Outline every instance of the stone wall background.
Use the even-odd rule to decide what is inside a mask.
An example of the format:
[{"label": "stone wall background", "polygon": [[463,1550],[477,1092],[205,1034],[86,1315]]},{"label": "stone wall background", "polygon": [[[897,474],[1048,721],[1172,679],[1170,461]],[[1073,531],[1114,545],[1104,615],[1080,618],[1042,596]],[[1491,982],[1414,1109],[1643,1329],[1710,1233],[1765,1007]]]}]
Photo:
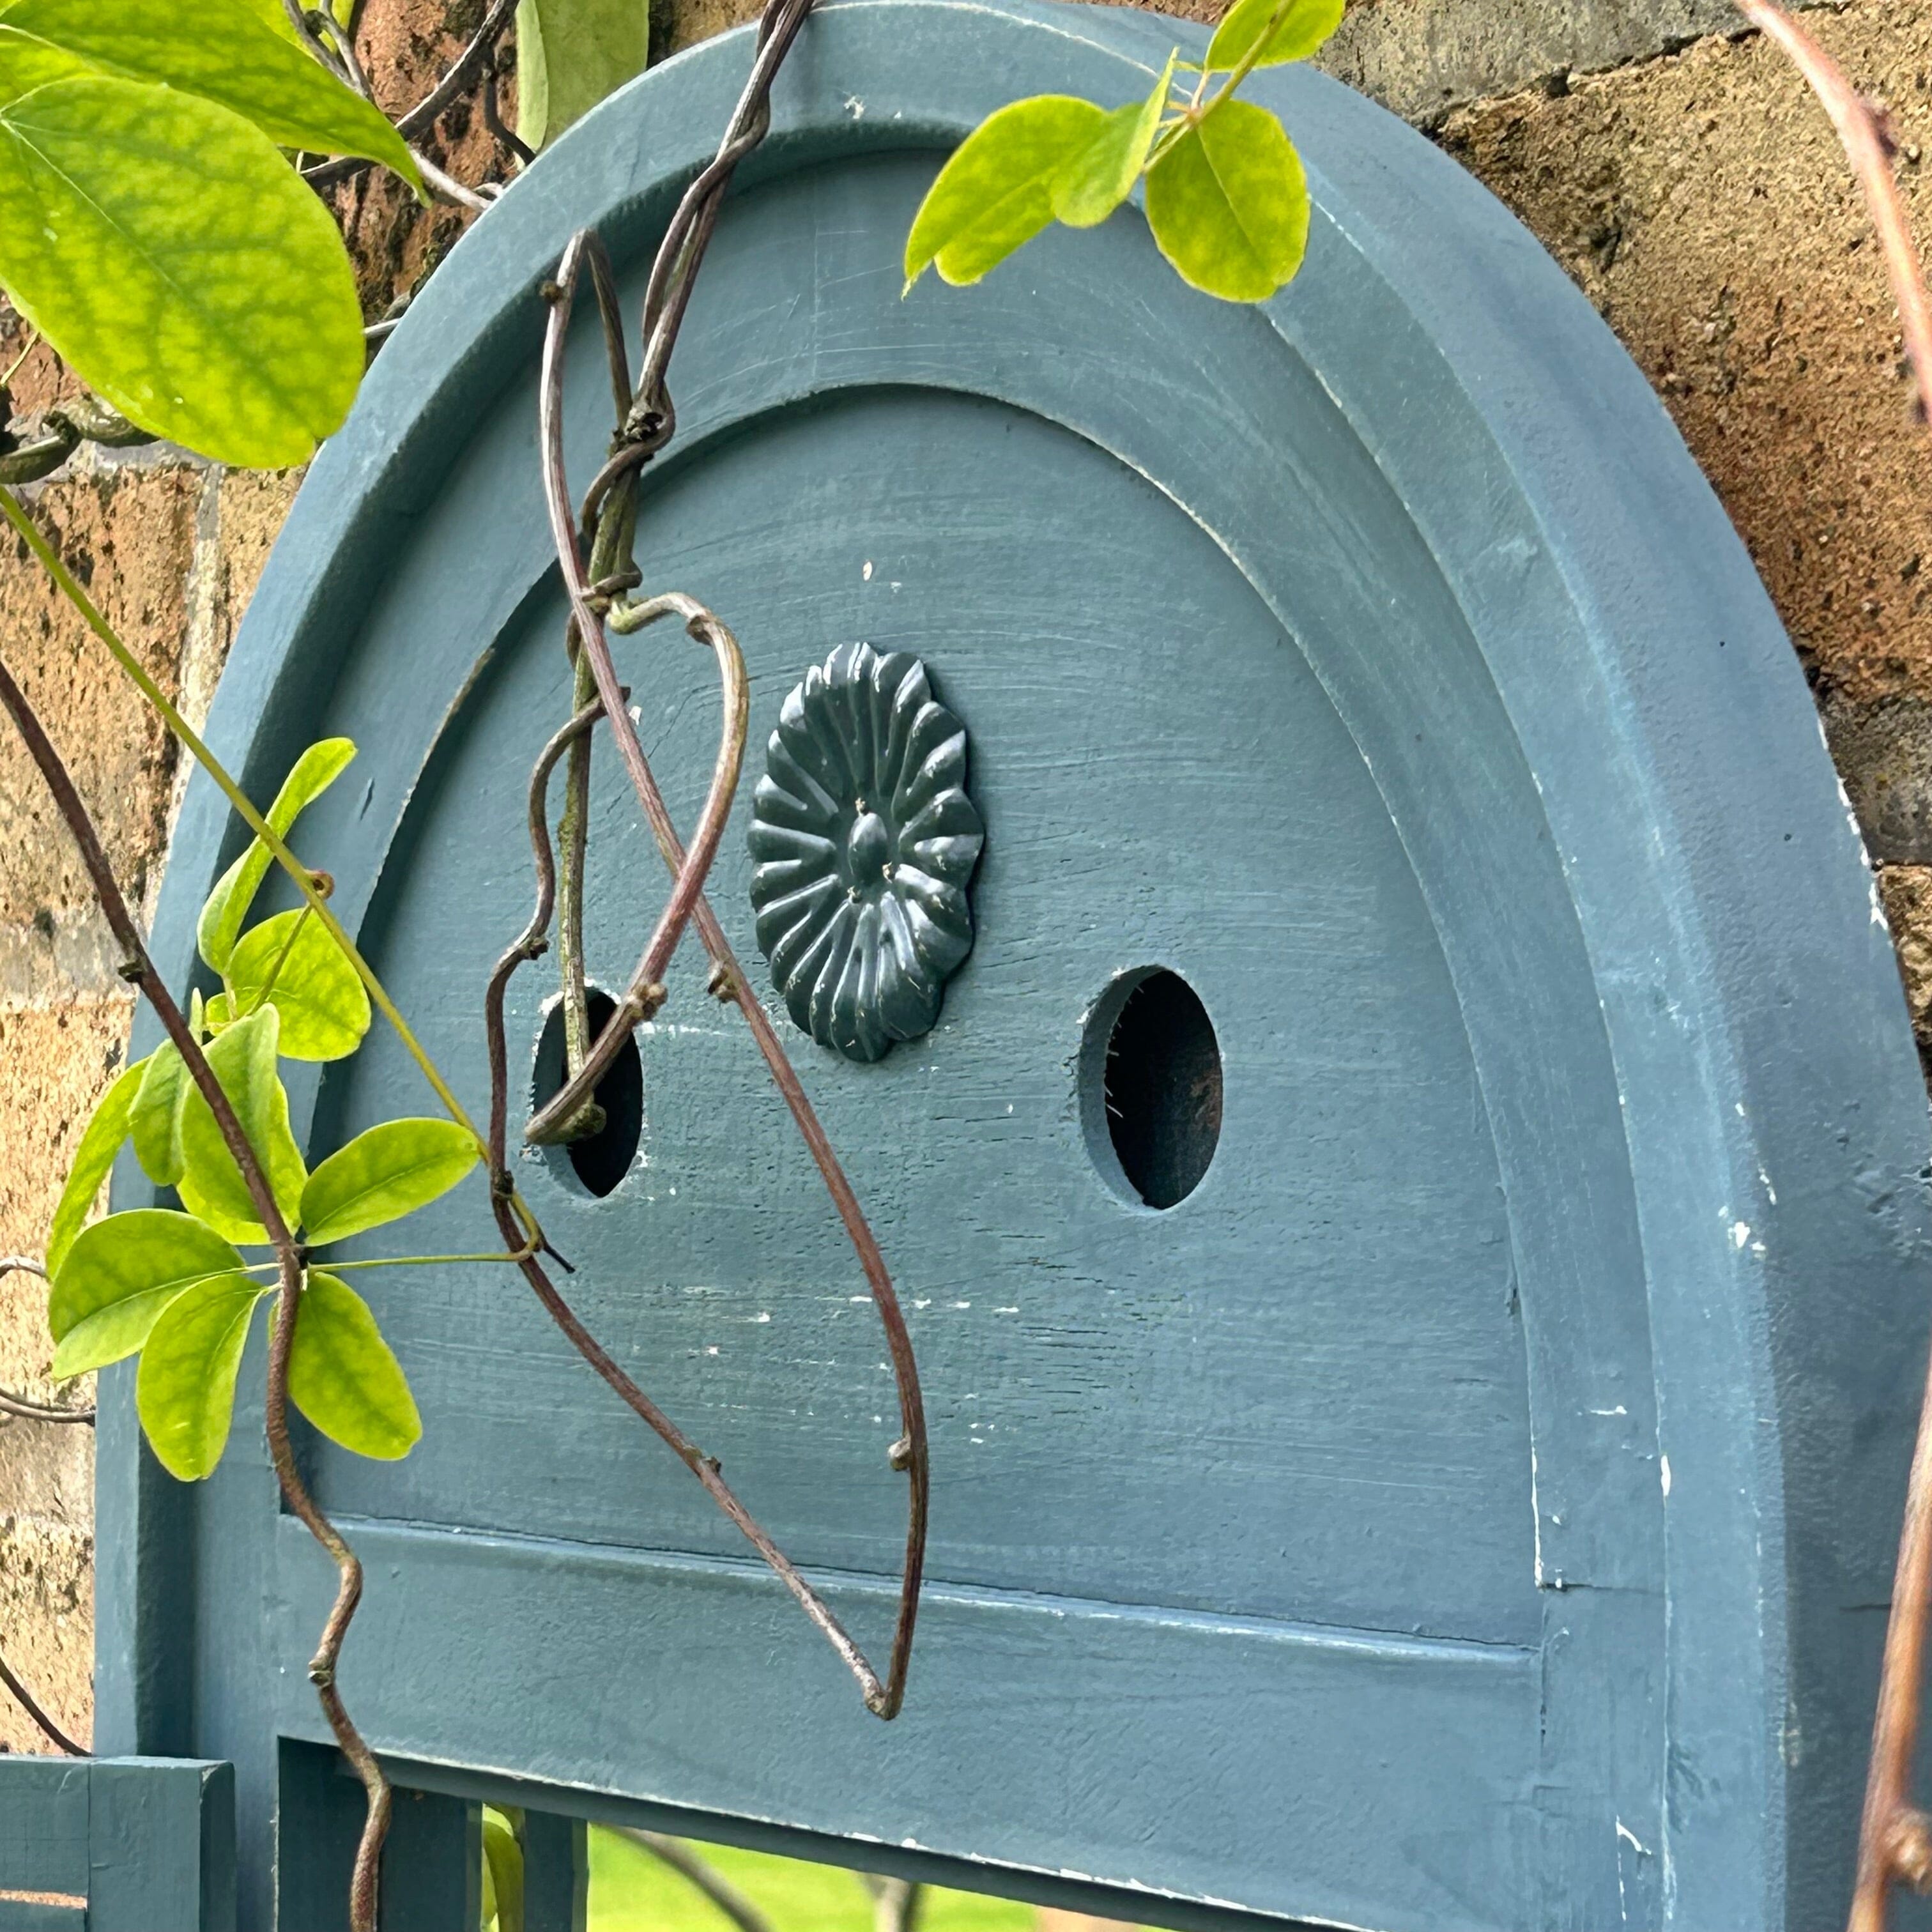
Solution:
[{"label": "stone wall background", "polygon": [[[1599,309],[1651,380],[1746,540],[1789,628],[1879,873],[1922,1051],[1932,1060],[1932,441],[1908,419],[1895,319],[1855,191],[1824,116],[1782,58],[1742,28],[1727,0],[1354,0],[1327,64],[1430,134],[1524,220]],[[65,841],[11,739],[0,740],[0,1253],[38,1253],[75,1137],[123,1054],[131,1006]],[[298,478],[229,474],[164,450],[104,463],[86,454],[34,493],[70,559],[158,676],[200,714]],[[28,686],[94,801],[130,893],[152,904],[182,778],[177,760],[21,550],[0,544],[0,649]],[[92,1436],[88,1430],[0,1420],[0,1649],[69,1731],[86,1740],[91,1726]],[[1921,238],[1931,242],[1932,0],[1850,0],[1814,7],[1812,24],[1857,82],[1891,106]],[[392,187],[368,182],[342,192],[372,319],[434,265],[464,225],[454,210],[419,215]],[[364,60],[385,104],[400,110],[424,92],[481,20],[483,0],[369,0]],[[41,1289],[20,1274],[0,1282],[0,1384],[47,1398]],[[650,0],[665,52],[751,17],[748,0]],[[460,104],[439,127],[435,158],[476,180],[490,150],[478,116]],[[14,386],[16,408],[46,406],[57,378],[38,351]],[[40,1748],[28,1720],[0,1696],[0,1748]],[[1212,18],[1220,0],[1178,0],[1168,10]],[[0,358],[16,352],[18,325],[0,313]]]}]

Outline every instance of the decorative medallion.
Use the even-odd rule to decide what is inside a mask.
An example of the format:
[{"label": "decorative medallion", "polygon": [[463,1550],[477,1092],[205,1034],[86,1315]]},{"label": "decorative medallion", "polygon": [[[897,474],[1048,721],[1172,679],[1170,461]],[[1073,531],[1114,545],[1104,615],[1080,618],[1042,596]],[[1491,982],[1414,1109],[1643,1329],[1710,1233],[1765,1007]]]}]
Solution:
[{"label": "decorative medallion", "polygon": [[858,1062],[877,1061],[893,1043],[925,1035],[938,1020],[944,983],[968,956],[974,936],[967,888],[984,845],[984,824],[967,791],[967,731],[956,716],[934,698],[926,669],[916,658],[859,644],[838,647],[786,698],[755,794],[748,838],[758,940],[794,1022],[818,1042]]}]

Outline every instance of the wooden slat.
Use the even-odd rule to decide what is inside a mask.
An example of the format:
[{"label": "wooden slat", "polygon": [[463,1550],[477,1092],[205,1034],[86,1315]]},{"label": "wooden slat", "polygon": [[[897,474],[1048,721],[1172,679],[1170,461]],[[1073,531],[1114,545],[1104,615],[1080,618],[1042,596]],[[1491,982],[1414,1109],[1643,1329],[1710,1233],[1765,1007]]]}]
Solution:
[{"label": "wooden slat", "polygon": [[[11,1891],[55,1892],[85,1896],[88,1889],[88,1845],[90,1770],[89,1762],[71,1759],[10,1756],[0,1760],[0,1887]],[[0,1915],[14,1911],[17,1901],[0,1904]],[[0,1925],[13,1932],[14,1921],[0,1916]]]},{"label": "wooden slat", "polygon": [[0,1889],[14,1893],[52,1893],[87,1900],[86,1906],[0,1897],[0,1932],[234,1932],[235,1921],[235,1817],[232,1768],[225,1762],[155,1759],[56,1760],[0,1756]]}]

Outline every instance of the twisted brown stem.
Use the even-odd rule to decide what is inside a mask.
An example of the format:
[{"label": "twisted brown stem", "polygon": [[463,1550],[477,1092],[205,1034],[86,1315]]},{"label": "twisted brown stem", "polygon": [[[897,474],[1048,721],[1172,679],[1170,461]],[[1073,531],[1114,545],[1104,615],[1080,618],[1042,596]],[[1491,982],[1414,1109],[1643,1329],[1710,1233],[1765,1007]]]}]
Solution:
[{"label": "twisted brown stem", "polygon": [[142,934],[118,885],[92,818],[59,754],[3,660],[0,662],[0,704],[17,728],[79,850],[93,890],[124,958],[122,973],[149,1000],[208,1106],[277,1256],[280,1284],[271,1349],[267,1406],[268,1440],[278,1480],[290,1506],[337,1564],[338,1593],[310,1671],[332,1730],[364,1784],[368,1803],[351,1891],[352,1932],[375,1932],[379,1864],[389,1814],[389,1786],[347,1712],[334,1683],[337,1660],[363,1586],[360,1563],[309,1494],[288,1442],[286,1420],[288,1354],[299,1316],[304,1281],[303,1257],[234,1110],[185,1018],[154,966]]}]

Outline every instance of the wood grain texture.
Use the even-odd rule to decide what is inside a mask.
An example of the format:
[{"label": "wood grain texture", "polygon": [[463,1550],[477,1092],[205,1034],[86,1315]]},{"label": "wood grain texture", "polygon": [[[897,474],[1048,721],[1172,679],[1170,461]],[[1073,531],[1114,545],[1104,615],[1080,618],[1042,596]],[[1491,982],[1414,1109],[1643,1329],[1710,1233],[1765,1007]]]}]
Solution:
[{"label": "wood grain texture", "polygon": [[[315,1480],[358,1519],[371,1590],[344,1688],[399,1757],[508,1780],[536,1803],[686,1807],[819,1846],[904,1838],[1010,1888],[1096,1880],[1090,1906],[1194,1925],[1265,1915],[1364,1925],[1593,1932],[1612,1924],[1736,1931],[1821,1923],[1840,1890],[1925,1319],[1925,1118],[1899,992],[1854,830],[1787,646],[1736,538],[1640,376],[1560,273],[1449,164],[1321,76],[1268,78],[1304,149],[1318,207],[1309,266],[1259,310],[1226,308],[1183,289],[1159,262],[1138,215],[1052,236],[971,290],[900,300],[896,245],[940,150],[1015,91],[1143,92],[1174,25],[1130,14],[852,0],[816,17],[776,95],[777,134],[722,222],[673,373],[680,437],[652,469],[640,520],[650,585],[700,595],[732,623],[753,670],[754,727],[834,644],[861,638],[925,658],[971,734],[987,842],[974,951],[938,1028],[871,1067],[799,1040],[808,1082],[896,1262],[934,1424],[934,1594],[905,1718],[890,1731],[850,1699],[679,1472],[610,1412],[512,1282],[479,1270],[364,1276],[425,1412],[410,1461],[360,1466],[311,1445]],[[304,855],[341,882],[339,903],[460,1087],[480,1098],[480,1043],[471,1017],[487,962],[526,911],[523,776],[565,702],[533,454],[535,286],[578,222],[602,225],[634,292],[660,221],[735,88],[744,44],[696,51],[618,96],[514,188],[458,250],[378,360],[354,422],[322,454],[259,591],[212,723],[259,790],[303,740],[343,730],[363,762],[304,821]],[[638,1167],[592,1201],[540,1156],[527,1176],[584,1306],[625,1363],[722,1458],[748,1498],[861,1627],[882,1622],[897,1492],[880,1348],[806,1165],[693,959],[644,1042],[646,1137]],[[320,1735],[291,1658],[320,1587],[307,1552],[284,1555],[253,1419],[192,1504],[193,1580],[142,1595],[139,1562],[103,1578],[104,1721],[235,1758],[244,1826],[244,1924],[265,1923],[276,1736]],[[1220,1039],[1226,1085],[1221,1141],[1205,1180],[1162,1214],[1122,1201],[1089,1154],[1078,1091],[1082,1017],[1124,970],[1180,972]],[[619,646],[673,805],[688,815],[715,728],[696,656],[652,639]],[[662,890],[606,769],[595,802],[592,958],[614,977]],[[389,1043],[296,1095],[312,1151],[424,1103]],[[157,929],[158,957],[186,964],[193,908],[233,840],[191,788]],[[130,1438],[104,1418],[103,1536],[173,1500],[142,1492]],[[580,342],[568,444],[580,481],[602,448],[594,344]],[[410,1245],[472,1246],[481,1198],[458,1194],[411,1227]],[[186,1696],[155,1688],[156,1643],[191,1626],[197,1661]],[[748,934],[742,848],[728,843],[716,900]],[[513,1023],[533,1043],[540,989],[526,980]]]}]

